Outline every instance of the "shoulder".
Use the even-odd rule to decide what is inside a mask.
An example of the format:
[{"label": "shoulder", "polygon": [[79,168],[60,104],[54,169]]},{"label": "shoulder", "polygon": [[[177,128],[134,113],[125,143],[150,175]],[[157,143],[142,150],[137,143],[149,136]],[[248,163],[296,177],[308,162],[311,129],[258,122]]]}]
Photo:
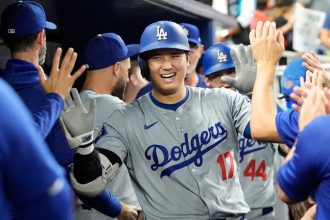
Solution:
[{"label": "shoulder", "polygon": [[112,111],[122,107],[126,105],[123,101],[118,98],[111,95],[103,94],[98,94],[92,91],[85,91],[87,90],[80,92],[81,99],[83,103],[87,109],[89,108],[89,104],[92,100],[96,100],[96,103],[97,109],[101,110],[106,109],[109,111]]}]

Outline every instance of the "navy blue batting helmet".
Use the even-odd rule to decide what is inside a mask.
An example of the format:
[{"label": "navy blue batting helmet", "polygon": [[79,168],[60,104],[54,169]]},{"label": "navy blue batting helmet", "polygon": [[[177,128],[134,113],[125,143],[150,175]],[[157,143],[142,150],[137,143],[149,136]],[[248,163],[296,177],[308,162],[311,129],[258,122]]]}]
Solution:
[{"label": "navy blue batting helmet", "polygon": [[143,57],[143,53],[154,50],[159,49],[177,49],[186,51],[190,51],[190,49],[187,36],[185,32],[182,27],[178,24],[174,22],[168,21],[160,21],[153,23],[146,27],[142,34],[140,42],[140,56]]},{"label": "navy blue batting helmet", "polygon": [[203,59],[204,75],[210,75],[216,73],[216,72],[235,68],[232,58],[230,54],[230,49],[227,45],[222,43],[218,43],[218,44],[213,45],[205,51],[205,53]]}]

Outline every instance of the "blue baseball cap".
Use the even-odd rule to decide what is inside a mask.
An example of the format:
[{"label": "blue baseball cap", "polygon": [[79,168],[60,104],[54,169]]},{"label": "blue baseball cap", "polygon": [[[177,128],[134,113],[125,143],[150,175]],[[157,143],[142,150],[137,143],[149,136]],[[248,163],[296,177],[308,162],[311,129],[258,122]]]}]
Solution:
[{"label": "blue baseball cap", "polygon": [[44,29],[55,29],[57,28],[55,24],[50,22],[46,21],[46,17],[45,12],[42,6],[38,3],[30,1],[19,1],[19,2],[9,5],[4,11],[1,16],[1,31],[3,35],[14,36],[22,36],[37,33]]},{"label": "blue baseball cap", "polygon": [[302,58],[298,58],[293,60],[287,65],[287,67],[285,69],[281,78],[281,84],[280,82],[281,88],[281,90],[282,94],[286,95],[290,95],[292,93],[294,86],[300,86],[300,77],[303,77],[305,81],[306,77],[306,73],[307,69],[302,65],[303,61],[303,59]]},{"label": "blue baseball cap", "polygon": [[198,30],[197,26],[187,23],[180,23],[180,24],[186,33],[188,38],[188,41],[197,45],[201,45],[201,41],[199,29]]},{"label": "blue baseball cap", "polygon": [[281,78],[280,84],[281,92],[284,96],[286,103],[288,109],[292,108],[291,107],[295,102],[291,99],[289,95],[293,92],[293,88],[296,86],[300,86],[300,77],[304,78],[305,81],[306,77],[306,73],[307,69],[302,65],[303,61],[303,59],[302,58],[298,58],[293,60],[289,63],[285,69]]},{"label": "blue baseball cap", "polygon": [[103,33],[105,34],[100,34],[92,38],[87,44],[84,51],[85,61],[89,66],[89,70],[96,70],[105,68],[111,66],[115,63],[138,54],[139,50],[139,44],[134,44],[126,45],[120,36],[114,33]]}]

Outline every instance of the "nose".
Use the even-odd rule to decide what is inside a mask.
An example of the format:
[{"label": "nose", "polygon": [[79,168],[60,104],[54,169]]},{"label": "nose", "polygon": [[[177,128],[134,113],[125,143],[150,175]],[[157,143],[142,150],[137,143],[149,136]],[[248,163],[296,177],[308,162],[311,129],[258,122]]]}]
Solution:
[{"label": "nose", "polygon": [[168,70],[172,69],[172,64],[170,59],[169,58],[165,58],[162,64],[162,69],[167,70]]}]

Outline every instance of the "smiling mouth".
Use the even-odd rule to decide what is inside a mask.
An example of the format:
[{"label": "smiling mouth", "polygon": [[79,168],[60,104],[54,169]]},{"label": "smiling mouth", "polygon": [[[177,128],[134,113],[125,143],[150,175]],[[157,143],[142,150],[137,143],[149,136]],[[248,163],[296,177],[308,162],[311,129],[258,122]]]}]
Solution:
[{"label": "smiling mouth", "polygon": [[167,79],[170,78],[174,77],[176,74],[177,73],[171,73],[167,74],[161,74],[161,78]]}]

